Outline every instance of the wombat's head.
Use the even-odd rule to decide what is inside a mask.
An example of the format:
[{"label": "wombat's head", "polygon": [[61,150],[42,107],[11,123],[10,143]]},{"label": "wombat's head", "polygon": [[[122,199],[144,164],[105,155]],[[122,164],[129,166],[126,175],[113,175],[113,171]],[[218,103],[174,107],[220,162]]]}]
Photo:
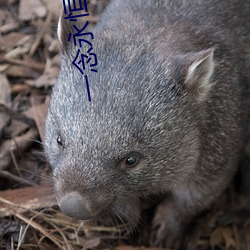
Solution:
[{"label": "wombat's head", "polygon": [[[62,33],[60,40],[63,46],[62,53],[62,67],[52,95],[46,123],[46,129],[45,150],[53,170],[54,182],[59,206],[67,215],[81,219],[95,218],[101,215],[112,214],[125,220],[130,216],[138,218],[140,197],[164,191],[169,191],[177,185],[186,182],[192,173],[199,155],[199,124],[202,119],[202,110],[207,98],[210,88],[210,77],[213,71],[213,50],[209,49],[200,52],[181,55],[173,55],[163,43],[154,43],[130,40],[112,39],[112,32],[96,32],[93,42],[93,51],[96,55],[98,60],[97,72],[92,72],[86,67],[92,101],[88,100],[85,78],[72,63],[79,49],[68,42]],[[87,51],[83,47],[82,54]]]}]

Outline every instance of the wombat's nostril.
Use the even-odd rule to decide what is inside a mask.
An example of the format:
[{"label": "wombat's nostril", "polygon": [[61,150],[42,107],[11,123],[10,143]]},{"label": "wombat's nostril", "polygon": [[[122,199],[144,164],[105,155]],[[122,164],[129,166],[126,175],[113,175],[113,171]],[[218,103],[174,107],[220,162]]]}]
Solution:
[{"label": "wombat's nostril", "polygon": [[88,208],[88,202],[77,192],[71,192],[62,197],[58,202],[60,204],[58,204],[63,213],[64,213],[69,216],[78,219],[84,220],[89,219],[93,216]]}]

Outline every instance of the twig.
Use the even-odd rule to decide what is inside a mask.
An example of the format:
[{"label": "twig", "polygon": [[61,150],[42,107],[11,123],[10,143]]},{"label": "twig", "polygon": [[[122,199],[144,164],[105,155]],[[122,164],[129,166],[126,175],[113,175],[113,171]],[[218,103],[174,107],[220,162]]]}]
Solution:
[{"label": "twig", "polygon": [[43,71],[44,69],[44,65],[40,63],[32,61],[32,62],[23,61],[16,59],[5,57],[4,56],[3,60],[8,63],[17,64],[15,65],[20,65],[33,69],[40,71]]},{"label": "twig", "polygon": [[27,184],[31,186],[36,186],[38,185],[32,182],[22,178],[14,175],[9,172],[4,170],[0,170],[0,176],[1,176],[8,179],[13,180],[19,183],[22,183]]},{"label": "twig", "polygon": [[40,30],[40,31],[35,41],[32,46],[30,51],[29,56],[32,57],[37,49],[43,37],[47,31],[49,25],[51,21],[51,14],[49,11],[46,19]]},{"label": "twig", "polygon": [[6,105],[0,103],[0,113],[3,112],[7,114],[12,118],[23,122],[27,124],[32,127],[36,127],[34,126],[36,125],[33,119],[29,118],[23,114],[18,112],[14,111],[6,106]]}]

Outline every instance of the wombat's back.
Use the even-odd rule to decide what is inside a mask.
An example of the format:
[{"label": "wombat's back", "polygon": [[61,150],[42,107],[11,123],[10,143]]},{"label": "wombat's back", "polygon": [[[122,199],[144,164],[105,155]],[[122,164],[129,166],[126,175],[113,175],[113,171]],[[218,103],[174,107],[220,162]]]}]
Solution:
[{"label": "wombat's back", "polygon": [[[189,32],[196,36],[202,36],[208,43],[201,42],[207,46],[217,44],[221,41],[225,50],[229,50],[234,56],[231,58],[237,58],[237,63],[240,64],[247,60],[249,65],[250,57],[250,1],[226,0],[219,1],[215,0],[202,1],[192,0],[140,0],[130,1],[114,0],[102,17],[96,29],[102,32],[105,28],[110,30],[115,37],[115,32],[131,33],[132,39],[136,40],[138,32],[148,33],[152,36],[160,36],[167,32],[171,33],[174,26],[177,31],[185,33]],[[171,39],[176,40],[175,35]],[[243,64],[238,67],[242,68]],[[187,43],[187,50],[189,49]],[[248,73],[250,70],[248,66]],[[115,27],[119,27],[117,30]]]}]

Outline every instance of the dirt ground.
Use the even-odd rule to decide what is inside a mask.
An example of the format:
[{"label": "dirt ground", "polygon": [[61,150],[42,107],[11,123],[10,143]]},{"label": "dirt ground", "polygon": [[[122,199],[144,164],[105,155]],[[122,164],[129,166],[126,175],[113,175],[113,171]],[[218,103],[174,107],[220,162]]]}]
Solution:
[{"label": "dirt ground", "polygon": [[[62,214],[58,209],[53,193],[51,171],[45,159],[42,146],[44,135],[44,121],[52,87],[59,71],[60,63],[59,45],[56,34],[57,22],[60,12],[61,4],[59,0],[0,0],[0,249],[114,249],[121,250],[144,249],[142,246],[152,250],[156,231],[150,226],[154,208],[147,210],[142,214],[141,225],[134,234],[127,235],[125,226],[117,228],[98,225],[86,225],[82,222],[74,220]],[[210,209],[195,219],[186,239],[186,249],[211,250],[221,249],[232,250],[250,250],[250,228],[247,218],[249,216],[248,211],[235,209],[239,202],[239,197],[235,189],[235,181],[214,204]],[[108,0],[89,0],[89,20],[91,27],[95,25]]]}]

